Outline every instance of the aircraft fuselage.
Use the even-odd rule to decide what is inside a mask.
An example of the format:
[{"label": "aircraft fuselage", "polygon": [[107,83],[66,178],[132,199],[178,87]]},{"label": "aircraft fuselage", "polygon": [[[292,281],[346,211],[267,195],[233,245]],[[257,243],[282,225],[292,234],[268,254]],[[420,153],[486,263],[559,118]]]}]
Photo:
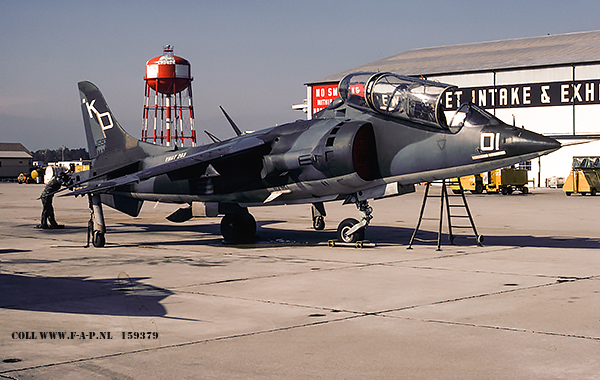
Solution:
[{"label": "aircraft fuselage", "polygon": [[[540,135],[502,123],[463,126],[454,130],[440,130],[407,122],[401,123],[373,115],[346,109],[344,117],[325,118],[291,123],[237,137],[230,140],[259,139],[266,143],[251,151],[214,160],[210,165],[202,163],[177,173],[165,174],[140,182],[124,192],[137,199],[170,202],[190,202],[195,201],[232,202],[252,206],[264,204],[272,194],[280,192],[279,196],[265,203],[276,204],[327,201],[336,199],[342,194],[381,188],[393,183],[405,186],[417,183],[484,172],[537,157],[544,148],[549,151],[556,149],[556,143]],[[174,151],[142,160],[142,169],[178,159],[207,149],[217,144]]]}]

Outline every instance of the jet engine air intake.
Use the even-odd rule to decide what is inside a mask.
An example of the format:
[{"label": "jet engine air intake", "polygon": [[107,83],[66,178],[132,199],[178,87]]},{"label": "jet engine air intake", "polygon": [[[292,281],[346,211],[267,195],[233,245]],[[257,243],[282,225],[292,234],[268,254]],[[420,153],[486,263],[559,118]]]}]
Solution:
[{"label": "jet engine air intake", "polygon": [[370,123],[355,121],[350,121],[341,124],[332,130],[330,135],[326,135],[320,145],[313,150],[313,157],[321,157],[324,159],[315,159],[313,163],[314,167],[329,176],[333,177],[346,175],[355,172],[365,181],[370,181],[381,177],[377,152],[376,142],[373,125]]},{"label": "jet engine air intake", "polygon": [[370,181],[381,177],[377,152],[375,133],[372,124],[364,121],[352,121],[338,123],[321,136],[316,146],[310,141],[310,145],[302,144],[293,147],[286,151],[274,153],[263,156],[262,161],[263,167],[261,173],[261,178],[280,176],[295,172],[294,176],[302,172],[307,173],[315,169],[327,177],[336,177],[356,173],[363,180]]},{"label": "jet engine air intake", "polygon": [[451,85],[388,73],[354,73],[348,75],[341,80],[339,86],[339,94],[349,105],[357,108],[370,109],[379,113],[396,118],[418,122],[441,129],[448,129],[442,101],[443,96],[446,91],[457,87]]},{"label": "jet engine air intake", "polygon": [[376,143],[374,131],[371,124],[365,124],[358,129],[355,135],[352,147],[352,158],[355,170],[362,179],[368,181],[381,177],[377,156]]}]

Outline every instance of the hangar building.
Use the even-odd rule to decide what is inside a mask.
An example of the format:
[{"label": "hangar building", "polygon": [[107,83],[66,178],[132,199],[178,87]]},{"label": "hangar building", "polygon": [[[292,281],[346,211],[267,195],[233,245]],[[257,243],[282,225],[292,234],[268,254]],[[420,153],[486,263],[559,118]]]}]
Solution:
[{"label": "hangar building", "polygon": [[337,84],[346,74],[359,71],[370,72],[385,71],[404,75],[420,77],[458,86],[457,90],[446,95],[444,107],[448,110],[456,110],[462,103],[470,101],[482,107],[505,122],[556,138],[563,143],[563,148],[558,151],[533,162],[530,178],[535,180],[535,186],[544,185],[547,178],[568,176],[573,156],[600,156],[600,66],[600,31],[585,32],[418,49],[411,50],[311,82],[307,84],[307,104],[309,117],[327,106],[337,95]]},{"label": "hangar building", "polygon": [[20,143],[0,143],[0,179],[16,180],[20,173],[24,172],[28,172],[32,164],[33,155]]}]

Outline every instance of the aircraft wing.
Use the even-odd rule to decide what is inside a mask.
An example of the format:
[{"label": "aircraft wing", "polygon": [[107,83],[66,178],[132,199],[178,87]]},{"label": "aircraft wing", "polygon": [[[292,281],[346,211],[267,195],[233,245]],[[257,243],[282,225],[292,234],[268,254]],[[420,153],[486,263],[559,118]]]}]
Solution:
[{"label": "aircraft wing", "polygon": [[[230,141],[200,152],[187,156],[185,150],[180,153],[183,157],[174,159],[159,165],[144,169],[134,173],[92,184],[63,195],[63,196],[78,195],[96,192],[100,192],[120,186],[139,182],[159,175],[164,174],[198,164],[204,162],[208,162],[222,157],[239,153],[264,145],[265,143],[262,139],[252,136],[248,136],[243,138]],[[76,187],[79,185],[90,181],[90,179],[72,185],[69,187]]]}]

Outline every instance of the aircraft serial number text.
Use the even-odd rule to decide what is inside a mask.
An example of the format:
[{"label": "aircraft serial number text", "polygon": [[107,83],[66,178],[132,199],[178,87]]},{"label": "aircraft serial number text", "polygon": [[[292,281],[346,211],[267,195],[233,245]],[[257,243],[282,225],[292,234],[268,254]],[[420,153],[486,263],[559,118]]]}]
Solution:
[{"label": "aircraft serial number text", "polygon": [[12,332],[11,338],[17,340],[110,340],[119,338],[129,340],[153,340],[159,338],[159,332],[143,332],[121,331],[120,334],[105,331],[101,332],[92,332],[88,331],[84,332],[48,331],[46,332],[40,331],[23,331],[19,332]]},{"label": "aircraft serial number text", "polygon": [[188,152],[184,152],[174,155],[165,157],[165,162],[169,162],[172,161],[186,157],[187,153]]}]

